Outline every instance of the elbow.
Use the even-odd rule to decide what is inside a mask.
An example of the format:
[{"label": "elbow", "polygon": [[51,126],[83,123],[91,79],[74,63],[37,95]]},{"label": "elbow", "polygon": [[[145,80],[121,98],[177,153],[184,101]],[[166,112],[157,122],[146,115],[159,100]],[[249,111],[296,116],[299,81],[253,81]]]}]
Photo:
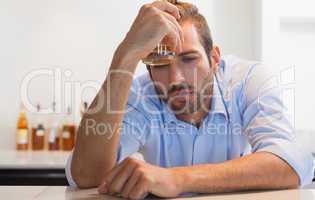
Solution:
[{"label": "elbow", "polygon": [[289,169],[288,171],[287,169],[285,173],[283,173],[283,178],[279,178],[282,179],[279,183],[280,188],[278,189],[296,189],[300,187],[300,180],[299,176],[293,169]]},{"label": "elbow", "polygon": [[91,182],[89,182],[83,179],[76,179],[77,188],[80,189],[86,189],[93,188],[97,187],[97,185]]},{"label": "elbow", "polygon": [[287,184],[288,185],[284,188],[287,189],[295,189],[299,188],[300,185],[299,182],[294,182]]},{"label": "elbow", "polygon": [[84,167],[84,168],[78,164],[74,162],[73,162],[71,166],[71,172],[73,180],[78,188],[81,189],[86,189],[98,187],[102,182],[107,172],[111,170],[113,168],[107,167],[101,167],[104,166],[112,166],[110,165],[102,165],[99,167]]},{"label": "elbow", "polygon": [[287,189],[297,189],[300,185],[300,180],[299,176],[295,170],[291,168],[287,170],[286,171],[286,176],[283,177],[286,177],[283,182],[284,188]]},{"label": "elbow", "polygon": [[91,177],[95,177],[92,173],[88,173],[84,171],[86,170],[80,170],[80,168],[75,165],[72,165],[71,170],[71,172],[73,180],[78,188],[81,189],[86,189],[93,188],[98,186],[100,182],[100,180]]},{"label": "elbow", "polygon": [[78,179],[76,182],[78,190],[79,189],[86,189],[95,188],[99,186],[91,182],[86,182],[88,181]]},{"label": "elbow", "polygon": [[297,173],[295,172],[294,171],[290,182],[290,183],[288,187],[288,189],[296,189],[301,185],[300,183],[300,179]]},{"label": "elbow", "polygon": [[299,185],[300,184],[293,184],[289,186],[288,185],[287,189],[298,189]]},{"label": "elbow", "polygon": [[97,184],[94,183],[87,180],[83,178],[79,178],[79,176],[76,180],[75,178],[75,182],[76,184],[78,189],[87,189],[97,187]]}]

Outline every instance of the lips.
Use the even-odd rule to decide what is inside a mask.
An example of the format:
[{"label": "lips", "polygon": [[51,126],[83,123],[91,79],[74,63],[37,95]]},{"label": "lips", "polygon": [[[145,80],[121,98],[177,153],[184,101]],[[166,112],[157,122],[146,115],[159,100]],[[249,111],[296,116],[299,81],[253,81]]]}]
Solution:
[{"label": "lips", "polygon": [[192,94],[192,91],[185,89],[181,90],[175,95],[178,96],[186,96]]},{"label": "lips", "polygon": [[193,94],[191,93],[193,92],[188,89],[183,89],[176,91],[170,94],[173,96],[186,96],[190,94]]},{"label": "lips", "polygon": [[190,95],[194,93],[190,90],[188,89],[181,89],[183,90],[176,91],[171,94],[172,98],[173,97],[172,99],[178,101],[187,101]]}]

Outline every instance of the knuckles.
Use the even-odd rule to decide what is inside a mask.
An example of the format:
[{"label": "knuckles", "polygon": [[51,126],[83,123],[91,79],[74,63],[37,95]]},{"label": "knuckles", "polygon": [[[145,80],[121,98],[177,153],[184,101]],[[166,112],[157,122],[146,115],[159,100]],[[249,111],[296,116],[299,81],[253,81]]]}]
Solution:
[{"label": "knuckles", "polygon": [[137,166],[141,166],[145,163],[144,162],[139,160],[128,157],[128,159],[127,157],[124,161],[126,165],[132,165],[136,167]]},{"label": "knuckles", "polygon": [[161,11],[159,11],[159,9],[155,7],[151,4],[146,4],[142,6],[140,10],[140,14],[145,17],[146,16],[150,17],[150,21],[152,22],[153,20],[159,25],[163,25],[165,22],[164,18]]},{"label": "knuckles", "polygon": [[141,7],[140,12],[141,13],[147,14],[152,13],[156,13],[158,10],[154,5],[150,4],[145,4]]},{"label": "knuckles", "polygon": [[136,166],[140,165],[140,161],[129,157],[124,160],[124,161],[126,165],[130,166],[131,165],[135,165]]},{"label": "knuckles", "polygon": [[126,161],[127,162],[126,164],[133,167],[134,168],[134,172],[132,172],[136,174],[134,175],[140,176],[141,179],[139,179],[143,182],[148,183],[151,181],[150,177],[147,172],[147,169],[144,162],[142,161],[130,158],[127,158]]},{"label": "knuckles", "polygon": [[146,12],[146,10],[152,5],[148,4],[143,4],[145,5],[142,5],[140,9],[140,13],[142,13]]},{"label": "knuckles", "polygon": [[145,174],[145,169],[141,166],[137,165],[139,166],[136,166],[134,171],[137,175],[141,175]]},{"label": "knuckles", "polygon": [[151,179],[150,178],[147,174],[143,174],[141,177],[141,182],[145,185],[150,184],[151,183]]},{"label": "knuckles", "polygon": [[[149,173],[146,163],[140,160],[135,159],[128,157],[123,161],[125,166],[131,167],[133,168],[133,172],[132,172],[134,176],[139,177],[139,180],[141,184],[143,187],[147,187],[153,183],[153,181]],[[142,193],[146,191],[146,189],[145,188],[141,188],[141,191],[134,191],[128,194],[123,194],[121,195],[125,198],[135,199],[139,199],[141,197]],[[108,189],[110,194],[117,194],[122,192],[120,187],[117,185],[112,185],[114,184],[110,185]]]}]

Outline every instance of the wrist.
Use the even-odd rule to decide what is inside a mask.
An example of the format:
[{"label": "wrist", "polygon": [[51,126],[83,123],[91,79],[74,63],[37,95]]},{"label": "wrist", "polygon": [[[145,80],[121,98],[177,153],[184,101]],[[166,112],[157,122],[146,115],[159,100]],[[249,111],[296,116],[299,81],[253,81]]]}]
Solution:
[{"label": "wrist", "polygon": [[135,44],[130,43],[127,39],[124,39],[120,44],[118,48],[118,52],[119,52],[123,54],[131,59],[136,61],[139,62],[143,57],[142,53],[139,49],[135,48]]},{"label": "wrist", "polygon": [[188,183],[189,185],[190,180],[188,172],[184,168],[178,167],[180,168],[172,168],[170,169],[172,172],[174,176],[175,184],[176,187],[180,194],[181,193],[190,192],[188,188],[189,188]]},{"label": "wrist", "polygon": [[112,63],[112,68],[117,69],[123,69],[127,70],[131,72],[134,72],[141,58],[134,53],[130,50],[129,49],[123,41],[118,47],[115,52]]}]

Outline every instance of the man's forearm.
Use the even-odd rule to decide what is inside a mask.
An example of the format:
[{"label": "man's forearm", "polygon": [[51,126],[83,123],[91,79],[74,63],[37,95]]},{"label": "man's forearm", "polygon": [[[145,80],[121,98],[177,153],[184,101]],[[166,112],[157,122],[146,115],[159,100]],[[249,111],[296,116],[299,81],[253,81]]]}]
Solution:
[{"label": "man's forearm", "polygon": [[175,168],[171,169],[180,177],[182,185],[180,185],[182,192],[213,193],[238,191],[258,189],[279,189],[294,188],[298,186],[299,182],[299,178],[295,171],[284,161],[275,155],[265,152],[259,152],[261,153],[256,153],[237,159],[217,164],[211,164],[199,165],[191,167]]},{"label": "man's forearm", "polygon": [[[73,155],[73,158],[71,168],[73,178],[80,188],[85,188],[98,186],[106,172],[110,170],[115,165],[117,158],[117,152],[119,140],[119,128],[120,128],[129,92],[133,78],[133,75],[138,62],[136,58],[128,57],[128,52],[124,52],[123,46],[120,46],[115,53],[111,66],[106,79],[95,99],[93,101],[89,109],[82,119],[77,134],[77,140]],[[101,129],[97,127],[103,127]]]}]

